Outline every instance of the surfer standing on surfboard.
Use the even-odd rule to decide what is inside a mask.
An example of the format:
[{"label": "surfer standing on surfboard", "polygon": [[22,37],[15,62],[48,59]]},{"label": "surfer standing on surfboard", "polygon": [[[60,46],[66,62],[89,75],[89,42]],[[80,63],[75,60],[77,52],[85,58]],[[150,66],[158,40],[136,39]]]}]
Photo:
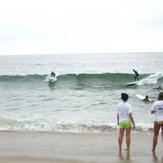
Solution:
[{"label": "surfer standing on surfboard", "polygon": [[135,74],[135,78],[134,76],[135,81],[139,81],[138,75],[139,76],[138,72],[134,69],[133,70]]}]

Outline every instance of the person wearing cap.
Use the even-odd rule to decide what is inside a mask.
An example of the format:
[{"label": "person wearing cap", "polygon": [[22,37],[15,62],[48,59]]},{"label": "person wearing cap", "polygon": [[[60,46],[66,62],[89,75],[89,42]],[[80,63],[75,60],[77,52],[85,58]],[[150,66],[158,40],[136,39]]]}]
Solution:
[{"label": "person wearing cap", "polygon": [[117,123],[119,127],[119,135],[118,139],[119,149],[119,154],[121,155],[122,148],[122,144],[125,130],[126,132],[126,140],[127,150],[129,153],[130,149],[130,144],[131,140],[130,135],[131,135],[131,131],[132,125],[134,129],[135,128],[135,124],[134,119],[132,115],[132,108],[131,104],[130,104],[127,102],[129,97],[128,94],[124,93],[121,93],[121,96],[122,102],[120,102],[117,106]]}]

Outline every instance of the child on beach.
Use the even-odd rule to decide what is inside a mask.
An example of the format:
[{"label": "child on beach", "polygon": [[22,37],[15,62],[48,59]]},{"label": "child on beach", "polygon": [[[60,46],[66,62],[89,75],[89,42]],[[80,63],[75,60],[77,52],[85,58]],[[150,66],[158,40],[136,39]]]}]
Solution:
[{"label": "child on beach", "polygon": [[134,119],[132,115],[132,108],[131,104],[130,104],[126,101],[128,101],[128,94],[124,93],[122,93],[121,96],[122,102],[120,102],[117,106],[117,123],[119,127],[119,135],[118,139],[119,149],[119,155],[121,155],[122,147],[122,145],[124,133],[126,130],[126,139],[127,149],[128,153],[130,149],[130,145],[131,139],[130,141],[131,130],[132,124],[134,129],[135,128],[135,124]]},{"label": "child on beach", "polygon": [[158,138],[158,136],[160,128],[161,128],[162,132],[162,141],[163,139],[163,92],[160,92],[158,96],[158,100],[154,102],[151,108],[151,113],[154,114],[154,128],[153,139],[153,143],[152,152],[155,152],[156,147]]}]

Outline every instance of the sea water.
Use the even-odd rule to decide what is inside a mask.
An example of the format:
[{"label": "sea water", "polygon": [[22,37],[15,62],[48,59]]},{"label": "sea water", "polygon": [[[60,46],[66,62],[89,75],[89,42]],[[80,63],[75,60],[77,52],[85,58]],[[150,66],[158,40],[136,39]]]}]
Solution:
[{"label": "sea water", "polygon": [[[62,132],[93,133],[107,133],[111,129],[117,129],[116,112],[116,106],[121,100],[119,95],[123,92],[130,94],[128,102],[132,104],[133,112],[137,130],[150,131],[153,127],[153,115],[151,115],[150,110],[152,103],[145,103],[136,97],[136,94],[144,95],[148,95],[151,99],[156,100],[159,92],[155,88],[159,86],[163,86],[163,53],[114,53],[102,54],[66,54],[44,55],[24,55],[0,56],[0,130],[11,131],[39,131]],[[126,83],[134,81],[134,76],[133,69],[136,69],[140,75],[139,85],[127,86]],[[57,76],[56,82],[48,82],[45,78],[49,75],[51,71],[55,72]]]}]

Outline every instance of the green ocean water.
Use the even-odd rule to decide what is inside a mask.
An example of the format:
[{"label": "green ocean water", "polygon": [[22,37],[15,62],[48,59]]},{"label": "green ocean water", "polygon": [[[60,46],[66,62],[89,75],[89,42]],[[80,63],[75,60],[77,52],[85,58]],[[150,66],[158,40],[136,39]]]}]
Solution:
[{"label": "green ocean water", "polygon": [[[137,129],[138,130],[148,131],[152,129],[153,118],[150,112],[151,103],[145,103],[136,97],[136,94],[147,95],[155,101],[159,92],[155,88],[159,86],[163,86],[163,61],[163,53],[133,53],[119,54],[121,53],[113,55],[109,54],[65,54],[59,55],[17,56],[0,56],[0,98],[0,125],[0,129],[12,131],[18,130],[23,131],[36,131],[71,132],[84,133],[82,132],[98,133],[109,132],[110,129],[117,128],[116,121],[116,106],[120,101],[120,95],[123,91],[129,94],[129,103],[131,103],[133,107],[133,114],[135,118]],[[134,81],[133,68],[137,69],[140,75],[140,79],[137,85],[127,86],[126,83]],[[45,79],[52,70],[56,72],[57,76],[56,82],[49,82]]]}]

